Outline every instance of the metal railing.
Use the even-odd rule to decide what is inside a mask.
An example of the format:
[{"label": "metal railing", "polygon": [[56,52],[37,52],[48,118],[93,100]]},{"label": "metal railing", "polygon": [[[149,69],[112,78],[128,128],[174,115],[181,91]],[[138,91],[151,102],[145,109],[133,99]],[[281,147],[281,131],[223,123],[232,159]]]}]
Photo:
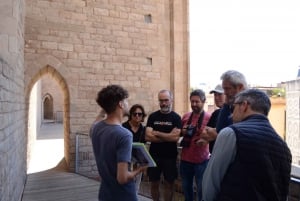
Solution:
[{"label": "metal railing", "polygon": [[98,172],[97,170],[96,163],[93,152],[90,137],[88,132],[87,131],[85,132],[76,132],[75,151],[75,172],[82,175],[92,178],[99,178]]},{"label": "metal railing", "polygon": [[298,165],[292,165],[291,176],[290,184],[289,189],[289,196],[288,200],[291,201],[300,201],[300,166]]}]

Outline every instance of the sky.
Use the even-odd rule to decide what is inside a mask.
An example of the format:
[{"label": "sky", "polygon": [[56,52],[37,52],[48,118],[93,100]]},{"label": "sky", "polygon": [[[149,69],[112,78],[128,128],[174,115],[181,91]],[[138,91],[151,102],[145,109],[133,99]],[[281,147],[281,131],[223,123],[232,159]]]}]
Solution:
[{"label": "sky", "polygon": [[296,79],[300,63],[300,0],[252,0],[248,1],[234,0],[190,0],[190,20],[190,79],[191,87],[215,87],[215,85],[221,83],[220,77],[223,72],[233,69],[239,71],[245,75],[248,83],[252,86],[275,86],[279,83]]}]

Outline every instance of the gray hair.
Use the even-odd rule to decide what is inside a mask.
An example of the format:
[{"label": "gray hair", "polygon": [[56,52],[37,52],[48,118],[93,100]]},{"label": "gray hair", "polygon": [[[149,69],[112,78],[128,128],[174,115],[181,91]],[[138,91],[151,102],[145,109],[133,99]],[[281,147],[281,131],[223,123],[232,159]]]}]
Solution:
[{"label": "gray hair", "polygon": [[235,70],[229,70],[227,71],[221,75],[220,79],[223,81],[227,81],[231,83],[234,86],[236,86],[240,84],[242,85],[244,89],[247,89],[248,88],[245,76],[241,73]]},{"label": "gray hair", "polygon": [[170,90],[164,89],[163,89],[159,91],[158,95],[162,93],[168,92],[169,94],[170,99],[173,100],[173,94]]},{"label": "gray hair", "polygon": [[244,101],[248,101],[247,102],[250,106],[250,108],[254,111],[265,115],[266,116],[267,116],[269,112],[271,107],[271,103],[269,98],[267,94],[261,90],[257,89],[248,89],[242,91],[235,96],[235,103],[240,103]]}]

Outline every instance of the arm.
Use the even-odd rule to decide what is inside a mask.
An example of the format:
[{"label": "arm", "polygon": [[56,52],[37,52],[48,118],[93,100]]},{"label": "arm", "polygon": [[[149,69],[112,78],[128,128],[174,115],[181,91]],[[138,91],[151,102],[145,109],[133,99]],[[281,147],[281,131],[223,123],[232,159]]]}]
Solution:
[{"label": "arm", "polygon": [[203,201],[214,201],[220,191],[221,183],[227,170],[229,166],[233,161],[235,157],[236,153],[236,137],[234,132],[231,128],[227,128],[223,129],[218,136],[214,147],[213,152],[203,176],[202,188],[203,192]]},{"label": "arm", "polygon": [[119,162],[117,166],[117,180],[119,184],[124,184],[135,178],[135,176],[147,169],[147,166],[141,166],[136,169],[132,171],[128,171],[128,163],[126,162]]},{"label": "arm", "polygon": [[162,142],[162,141],[159,137],[154,134],[154,132],[153,128],[149,127],[146,127],[146,131],[145,140],[151,142]]},{"label": "arm", "polygon": [[173,142],[177,142],[179,140],[180,136],[180,134],[181,130],[178,128],[173,128],[171,132],[169,133],[162,132],[158,131],[152,131],[153,135],[158,138],[162,141]]},{"label": "arm", "polygon": [[156,136],[153,134],[153,127],[154,119],[153,115],[156,113],[152,113],[149,117],[147,121],[145,132],[145,140],[151,142],[162,142],[161,139],[160,139]]},{"label": "arm", "polygon": [[119,184],[124,184],[134,179],[135,176],[146,169],[148,167],[146,166],[141,166],[133,171],[129,171],[129,163],[131,162],[132,146],[132,134],[127,129],[123,128],[121,132],[127,132],[122,135],[120,135],[120,139],[116,142],[117,144],[116,157],[117,155],[117,171],[116,178]]},{"label": "arm", "polygon": [[[170,132],[166,133],[167,132],[158,131],[153,129],[153,124],[154,120],[152,115],[150,115],[147,123],[146,132],[146,141],[155,142],[177,142],[179,139],[181,130],[178,128],[181,128],[181,120],[180,116],[174,113],[167,121],[171,121],[172,127],[166,129],[168,131],[171,129],[172,129]],[[162,129],[162,130],[166,130],[164,129]]]},{"label": "arm", "polygon": [[177,128],[173,128],[171,132],[169,133],[162,132],[153,130],[153,128],[149,127],[147,127],[146,130],[146,135],[145,137],[146,141],[155,142],[166,142],[164,141],[173,142],[177,142],[179,140],[180,136],[180,134],[181,130]]},{"label": "arm", "polygon": [[204,140],[209,142],[215,140],[217,137],[217,132],[215,128],[210,127],[206,127],[203,131],[201,135],[201,138]]}]

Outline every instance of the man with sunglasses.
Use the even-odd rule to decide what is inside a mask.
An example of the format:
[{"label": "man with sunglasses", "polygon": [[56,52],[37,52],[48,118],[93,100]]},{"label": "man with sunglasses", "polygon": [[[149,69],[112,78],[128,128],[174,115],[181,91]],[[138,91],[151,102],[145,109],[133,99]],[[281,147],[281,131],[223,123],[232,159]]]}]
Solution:
[{"label": "man with sunglasses", "polygon": [[270,123],[267,117],[270,110],[271,104],[269,97],[263,91],[256,89],[248,89],[237,94],[233,104],[234,108],[232,114],[233,124],[221,130],[218,136],[214,147],[213,152],[203,177],[203,201],[223,201],[227,200],[236,201],[287,201],[289,187],[292,156],[287,145],[276,132]]},{"label": "man with sunglasses", "polygon": [[177,179],[178,174],[176,162],[177,160],[177,142],[180,138],[181,126],[181,117],[176,113],[172,110],[173,94],[168,90],[161,90],[158,94],[158,99],[160,110],[156,111],[149,115],[146,127],[146,141],[151,142],[149,151],[156,163],[158,167],[149,167],[147,172],[151,183],[151,194],[153,201],[160,201],[159,189],[161,173],[164,177],[164,201],[173,201],[174,184],[176,177]]}]

